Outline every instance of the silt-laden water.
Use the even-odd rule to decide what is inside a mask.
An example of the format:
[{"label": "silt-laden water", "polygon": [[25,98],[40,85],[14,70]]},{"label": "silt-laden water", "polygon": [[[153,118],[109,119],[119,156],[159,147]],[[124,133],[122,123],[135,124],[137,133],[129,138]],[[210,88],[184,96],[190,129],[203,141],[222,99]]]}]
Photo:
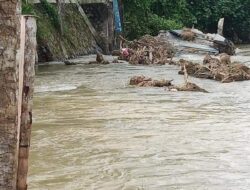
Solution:
[{"label": "silt-laden water", "polygon": [[154,190],[250,190],[250,82],[248,81],[225,84],[210,80],[190,78],[191,80],[211,93],[169,92],[161,88],[135,88],[128,85],[129,78],[135,75],[141,74],[157,79],[174,79],[174,84],[182,84],[183,76],[177,75],[178,67],[172,66],[134,66],[124,63],[122,64],[98,65],[79,65],[69,66],[61,65],[39,66],[36,75],[36,91],[34,99],[34,123],[32,131],[31,153],[30,158],[29,190],[135,190],[139,189]]}]

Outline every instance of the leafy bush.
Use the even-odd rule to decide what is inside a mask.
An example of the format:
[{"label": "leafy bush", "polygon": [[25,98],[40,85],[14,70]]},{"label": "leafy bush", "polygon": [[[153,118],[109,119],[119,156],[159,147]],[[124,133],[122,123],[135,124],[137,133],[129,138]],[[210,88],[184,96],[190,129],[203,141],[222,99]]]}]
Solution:
[{"label": "leafy bush", "polygon": [[213,33],[217,31],[217,24],[219,19],[223,17],[225,18],[224,31],[225,36],[237,42],[250,42],[250,7],[249,9],[250,0],[123,0],[124,6],[124,22],[125,34],[129,39],[137,38],[145,34],[157,34],[158,30],[165,29],[172,29],[179,28],[183,26],[190,27],[194,26],[203,31]]},{"label": "leafy bush", "polygon": [[150,28],[150,33],[153,35],[157,35],[160,30],[166,30],[175,29],[179,29],[183,27],[183,25],[182,23],[177,21],[164,18],[157,16],[159,15],[153,14],[150,16],[148,27]]}]

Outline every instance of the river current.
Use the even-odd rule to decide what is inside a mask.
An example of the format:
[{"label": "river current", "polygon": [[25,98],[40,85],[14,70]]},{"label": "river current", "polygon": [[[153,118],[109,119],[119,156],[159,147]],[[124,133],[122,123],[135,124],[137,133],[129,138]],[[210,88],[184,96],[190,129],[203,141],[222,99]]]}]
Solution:
[{"label": "river current", "polygon": [[[174,84],[183,84],[183,77],[177,74],[179,68],[175,66],[135,66],[124,63],[120,64],[100,65],[92,65],[84,64],[69,66],[57,64],[38,66],[36,76],[36,91],[34,99],[34,122],[33,126],[30,159],[29,190],[177,190],[250,190],[250,81],[224,83],[203,79],[189,78],[191,80],[211,93],[173,92],[166,91],[162,88],[135,88],[128,85],[130,77],[141,74],[157,79],[174,79]],[[250,60],[248,55],[243,59]],[[86,60],[86,57],[78,60]]]}]

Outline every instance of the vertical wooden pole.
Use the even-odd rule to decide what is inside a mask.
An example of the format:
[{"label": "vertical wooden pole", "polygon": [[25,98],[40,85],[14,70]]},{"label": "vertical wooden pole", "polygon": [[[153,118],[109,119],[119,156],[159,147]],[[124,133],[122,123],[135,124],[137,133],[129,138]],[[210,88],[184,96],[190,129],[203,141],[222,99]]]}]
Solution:
[{"label": "vertical wooden pole", "polygon": [[36,30],[37,32],[36,19],[31,16],[24,16],[25,32],[25,41],[24,60],[24,64],[23,71],[24,69],[23,78],[22,102],[21,119],[20,133],[19,154],[18,162],[17,185],[17,190],[27,190],[27,185],[28,163],[29,151],[31,134],[32,116],[32,106],[33,102],[32,101],[34,89],[35,66],[36,56],[36,44],[37,46],[36,37]]},{"label": "vertical wooden pole", "polygon": [[16,190],[17,167],[18,143],[19,132],[18,119],[18,81],[19,73],[18,69],[20,57],[20,29],[21,1],[17,0],[2,0],[0,3],[0,190]]}]

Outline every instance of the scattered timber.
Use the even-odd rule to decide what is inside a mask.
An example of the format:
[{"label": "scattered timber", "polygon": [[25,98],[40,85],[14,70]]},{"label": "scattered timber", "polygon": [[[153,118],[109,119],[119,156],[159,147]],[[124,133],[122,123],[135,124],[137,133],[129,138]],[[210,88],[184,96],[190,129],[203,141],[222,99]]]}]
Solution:
[{"label": "scattered timber", "polygon": [[185,65],[188,74],[194,77],[201,78],[210,79],[220,81],[223,83],[227,83],[231,82],[238,81],[250,80],[250,68],[243,64],[237,63],[231,63],[230,57],[228,55],[224,54],[220,56],[220,59],[214,58],[213,59],[210,55],[206,55],[203,61],[203,65],[196,63],[192,63],[192,62],[181,59],[178,64],[182,65],[181,67],[181,71],[179,71],[179,74],[184,74],[184,69],[183,65]]},{"label": "scattered timber", "polygon": [[139,39],[140,40],[128,41],[121,37],[123,41],[123,46],[127,47],[128,48],[124,50],[125,54],[121,53],[120,59],[128,61],[131,64],[148,65],[152,64],[157,65],[162,65],[171,62],[172,59],[175,53],[175,50],[173,46],[166,40],[160,37],[155,37],[148,35],[146,35]]},{"label": "scattered timber", "polygon": [[154,80],[151,78],[146,77],[142,75],[138,76],[135,76],[131,78],[129,84],[131,85],[135,85],[141,87],[163,87],[172,86],[171,82],[173,81],[171,80]]},{"label": "scattered timber", "polygon": [[137,76],[134,76],[130,79],[129,84],[134,86],[143,87],[166,87],[167,90],[172,91],[184,91],[199,92],[203,92],[207,93],[208,91],[204,89],[193,83],[189,82],[185,82],[185,84],[177,86],[172,84],[172,81],[174,80],[164,80],[166,79],[158,80],[154,80],[151,78],[141,75]]}]

